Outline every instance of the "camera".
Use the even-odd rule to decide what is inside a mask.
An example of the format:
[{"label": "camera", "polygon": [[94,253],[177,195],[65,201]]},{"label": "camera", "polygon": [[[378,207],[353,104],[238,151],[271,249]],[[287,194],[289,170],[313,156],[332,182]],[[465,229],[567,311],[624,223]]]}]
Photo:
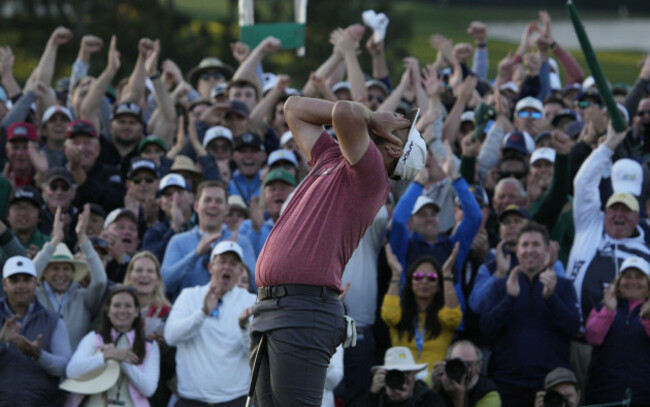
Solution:
[{"label": "camera", "polygon": [[385,381],[386,386],[394,390],[401,390],[404,385],[406,381],[406,377],[405,373],[397,369],[393,369],[386,372]]},{"label": "camera", "polygon": [[460,383],[462,379],[467,373],[467,366],[465,362],[460,359],[456,358],[448,361],[445,364],[445,374],[450,378],[454,380],[458,383]]},{"label": "camera", "polygon": [[562,394],[556,391],[547,391],[543,398],[543,407],[563,407],[567,405],[567,398]]}]

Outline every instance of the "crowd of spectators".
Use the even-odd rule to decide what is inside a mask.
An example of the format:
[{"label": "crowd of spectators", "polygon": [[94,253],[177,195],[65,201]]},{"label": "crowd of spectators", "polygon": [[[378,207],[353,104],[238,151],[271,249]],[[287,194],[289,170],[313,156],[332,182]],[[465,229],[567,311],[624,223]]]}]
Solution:
[{"label": "crowd of spectators", "polygon": [[[285,206],[306,176],[327,176],[314,167],[294,141],[282,108],[292,96],[355,101],[374,111],[407,113],[420,108],[417,126],[429,149],[426,165],[412,181],[391,181],[391,193],[346,266],[340,293],[347,314],[356,320],[357,346],[337,349],[327,373],[323,406],[546,406],[620,402],[630,396],[632,405],[650,406],[650,201],[650,56],[643,63],[636,83],[610,86],[628,129],[616,132],[594,81],[553,37],[550,15],[544,12],[524,30],[519,48],[500,60],[495,78],[488,78],[488,26],[475,20],[467,29],[475,44],[453,42],[439,33],[431,36],[433,62],[404,57],[402,73],[389,73],[384,47],[391,44],[357,24],[331,31],[332,54],[300,85],[284,74],[264,72],[263,59],[281,50],[281,41],[269,36],[253,49],[238,41],[230,47],[238,66],[229,66],[216,56],[206,56],[188,73],[164,56],[164,44],[144,37],[139,41],[137,62],[126,80],[114,81],[121,67],[120,50],[134,45],[87,35],[79,40],[64,26],[53,31],[36,68],[22,86],[14,77],[14,56],[9,46],[0,47],[0,259],[3,269],[0,311],[0,406],[102,405],[151,406],[244,406],[251,371],[249,326],[256,295],[255,272],[258,255]],[[54,79],[58,47],[69,46],[81,41],[68,78]],[[108,52],[107,64],[98,77],[88,76],[93,54]],[[369,52],[373,66],[362,67],[357,56]]]}]

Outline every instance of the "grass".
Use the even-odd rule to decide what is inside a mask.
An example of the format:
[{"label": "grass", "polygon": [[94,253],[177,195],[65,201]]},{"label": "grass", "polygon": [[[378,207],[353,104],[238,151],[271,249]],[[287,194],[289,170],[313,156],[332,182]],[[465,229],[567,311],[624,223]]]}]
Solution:
[{"label": "grass", "polygon": [[[455,42],[471,42],[472,38],[466,34],[466,29],[471,21],[478,20],[485,22],[489,25],[489,21],[532,20],[537,16],[537,8],[514,8],[456,6],[427,3],[420,1],[409,0],[395,2],[393,12],[402,13],[409,16],[408,21],[412,22],[411,27],[412,37],[407,46],[410,53],[423,63],[435,60],[435,53],[428,44],[428,39],[431,34],[438,32],[450,38]],[[622,51],[597,51],[596,55],[606,76],[612,83],[623,82],[632,84],[639,74],[638,62],[645,56],[640,52]],[[175,0],[176,7],[198,20],[208,21],[218,17],[225,18],[232,2],[228,0]],[[492,79],[495,75],[497,62],[506,55],[509,50],[515,50],[518,44],[502,41],[490,40],[489,45],[490,68],[489,75]],[[568,14],[565,8],[548,9],[553,20],[568,20]],[[581,11],[581,18],[612,18],[611,13]],[[581,52],[574,50],[573,54],[588,76],[589,71]],[[257,2],[256,13],[265,14],[263,8],[268,6],[263,2]],[[288,7],[292,7],[291,2],[285,1]],[[332,21],[332,27],[336,27],[336,22]],[[390,46],[390,38],[386,46]]]}]

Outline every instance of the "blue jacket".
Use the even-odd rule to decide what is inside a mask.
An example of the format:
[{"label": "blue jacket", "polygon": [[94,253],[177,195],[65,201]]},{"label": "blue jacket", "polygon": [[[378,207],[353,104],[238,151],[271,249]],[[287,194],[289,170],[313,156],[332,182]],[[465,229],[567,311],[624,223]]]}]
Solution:
[{"label": "blue jacket", "polygon": [[[168,243],[176,233],[171,227],[171,224],[169,220],[165,219],[158,222],[152,227],[147,229],[144,235],[142,249],[150,251],[155,254],[159,261],[162,263]],[[179,232],[183,232],[188,230],[195,225],[194,219],[196,214],[193,214],[190,220]]]},{"label": "blue jacket", "polygon": [[[469,297],[469,305],[472,311],[481,314],[484,309],[484,304],[493,284],[499,279],[494,276],[496,269],[496,258],[493,258],[480,266],[474,282],[474,285],[471,293]],[[504,254],[511,254],[510,269],[511,270],[519,264],[515,253],[504,247]],[[565,271],[562,264],[558,259],[554,264],[554,272],[560,277],[565,277]]]},{"label": "blue jacket", "polygon": [[254,249],[256,257],[258,256],[273,227],[275,222],[271,218],[267,218],[263,223],[259,232],[254,230],[252,227],[252,223],[250,219],[247,219],[243,221],[239,228],[239,234],[247,237],[251,243]]},{"label": "blue jacket", "polygon": [[479,207],[465,180],[461,177],[451,183],[460,201],[461,207],[464,212],[464,217],[454,234],[450,237],[440,237],[434,245],[428,243],[416,232],[410,234],[407,225],[417,198],[423,193],[423,185],[413,181],[395,207],[390,237],[391,248],[406,272],[408,266],[420,257],[426,255],[435,257],[442,265],[451,252],[456,242],[460,242],[460,248],[454,269],[455,279],[457,276],[459,267],[463,264],[476,234],[480,226],[482,215]]},{"label": "blue jacket", "polygon": [[466,301],[463,295],[459,274],[471,247],[472,243],[481,224],[482,216],[480,208],[465,179],[461,177],[451,183],[464,213],[464,217],[453,235],[449,237],[439,237],[437,242],[433,246],[427,242],[416,232],[410,235],[407,225],[416,201],[423,192],[423,186],[415,181],[411,183],[395,207],[390,235],[390,242],[391,248],[403,267],[402,282],[404,282],[408,266],[421,257],[426,255],[434,257],[442,265],[450,255],[456,242],[460,242],[459,251],[453,271],[456,290],[463,314],[466,308]]},{"label": "blue jacket", "polygon": [[[624,400],[627,387],[631,389],[633,405],[650,405],[650,340],[641,322],[640,315],[641,304],[630,311],[628,300],[618,298],[616,315],[602,344],[593,348],[589,373],[589,379],[587,393],[587,400],[589,404],[614,402]],[[602,308],[602,303],[598,309]]]},{"label": "blue jacket", "polygon": [[559,277],[554,291],[547,301],[542,294],[543,286],[539,279],[539,272],[531,281],[523,272],[519,274],[520,293],[516,298],[506,293],[506,279],[498,279],[490,290],[481,319],[481,328],[485,337],[493,344],[492,362],[494,366],[493,380],[500,382],[532,390],[542,388],[546,374],[557,367],[569,368],[570,342],[580,329],[580,314],[576,296],[572,283],[567,278]]},{"label": "blue jacket", "polygon": [[[172,299],[176,298],[182,289],[199,285],[206,285],[210,280],[210,275],[208,267],[211,251],[201,256],[197,255],[196,248],[203,234],[196,225],[194,228],[187,232],[177,234],[172,237],[167,247],[161,267],[161,273],[167,292]],[[250,280],[253,281],[256,261],[254,250],[250,242],[245,236],[239,235],[237,241],[244,253],[244,261],[250,270]],[[221,231],[222,237],[213,243],[212,248],[221,241],[232,239],[233,234],[224,224]]]},{"label": "blue jacket", "polygon": [[[13,343],[0,344],[0,406],[51,406],[61,402],[62,392],[58,389],[59,379],[65,375],[65,367],[70,357],[71,353],[68,333],[64,323],[57,314],[46,309],[35,299],[33,303],[21,321],[22,325],[19,334],[32,341],[42,334],[41,355],[37,361],[33,360],[19,351]],[[5,298],[0,304],[0,324],[2,325],[14,315]]]},{"label": "blue jacket", "polygon": [[237,169],[232,175],[229,185],[228,195],[240,195],[246,203],[246,204],[250,206],[251,198],[255,196],[260,196],[262,183],[259,172],[250,180],[244,176]]}]

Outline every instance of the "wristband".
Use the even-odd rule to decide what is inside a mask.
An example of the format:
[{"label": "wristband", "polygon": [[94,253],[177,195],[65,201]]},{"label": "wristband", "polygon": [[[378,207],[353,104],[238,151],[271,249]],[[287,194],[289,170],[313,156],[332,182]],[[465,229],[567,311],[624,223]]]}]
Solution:
[{"label": "wristband", "polygon": [[398,284],[402,281],[399,279],[391,279],[390,282],[392,284]]},{"label": "wristband", "polygon": [[453,282],[454,281],[453,277],[447,276],[443,277],[444,282],[445,281],[449,281]]},{"label": "wristband", "polygon": [[487,48],[487,43],[485,42],[481,43],[477,43],[476,46],[478,48]]},{"label": "wristband", "polygon": [[149,79],[153,81],[154,80],[159,79],[161,77],[161,73],[159,72],[158,72],[154,74],[150,76],[149,75]]},{"label": "wristband", "polygon": [[554,40],[550,45],[550,49],[556,48],[555,47],[557,44]]}]

